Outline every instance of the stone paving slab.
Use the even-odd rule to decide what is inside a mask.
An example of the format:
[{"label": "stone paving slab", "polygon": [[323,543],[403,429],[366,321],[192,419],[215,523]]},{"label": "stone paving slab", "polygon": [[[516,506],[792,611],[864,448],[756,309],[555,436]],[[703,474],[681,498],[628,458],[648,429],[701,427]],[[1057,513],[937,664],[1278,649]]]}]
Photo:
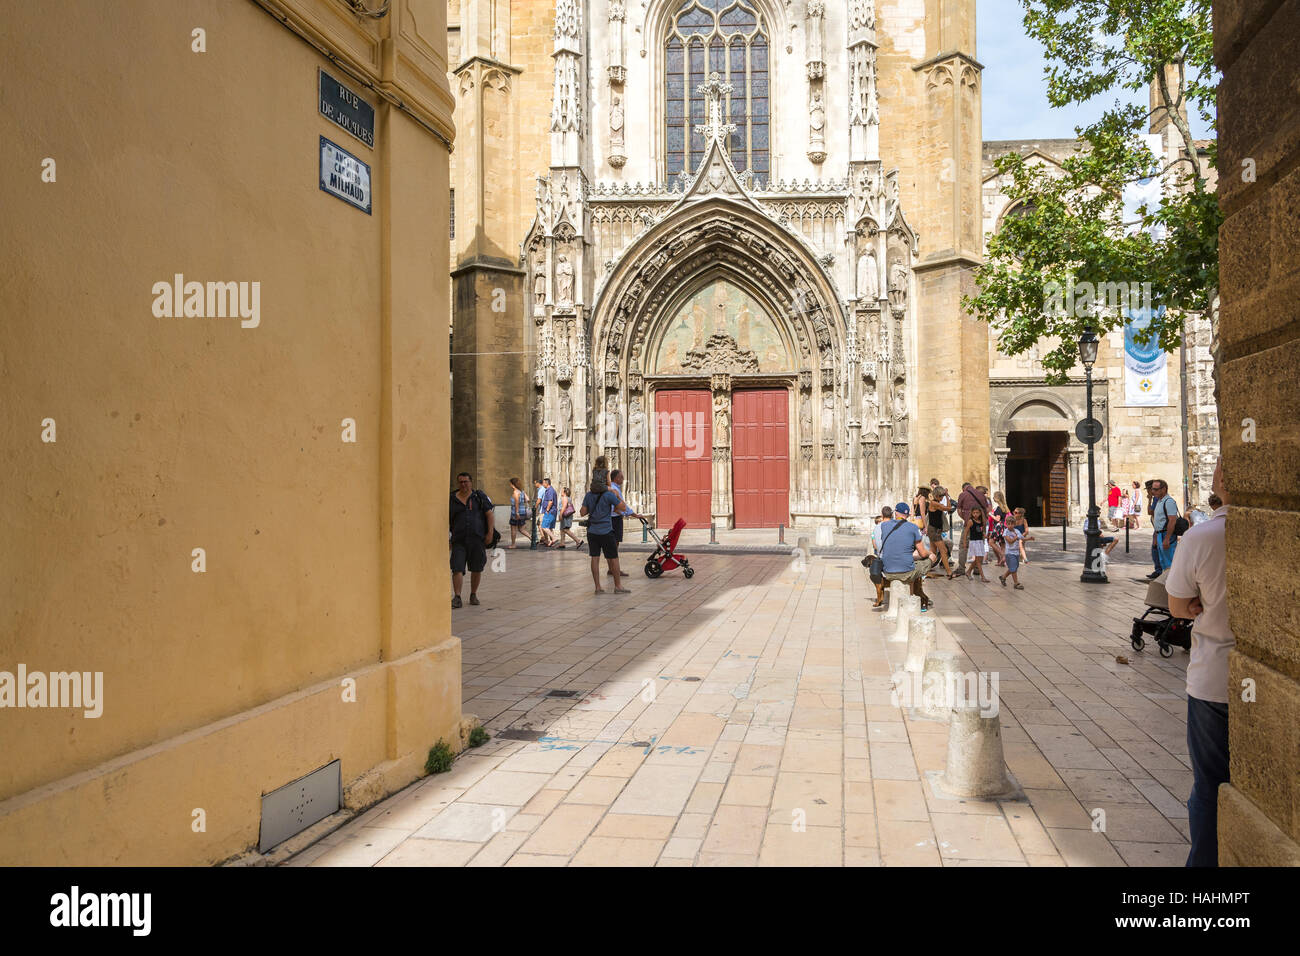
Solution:
[{"label": "stone paving slab", "polygon": [[577,552],[505,551],[504,571],[484,575],[480,606],[453,611],[453,630],[463,641],[463,709],[480,717],[490,733],[528,728],[544,735],[536,742],[499,739],[461,755],[449,773],[422,779],[363,813],[288,861],[287,865],[664,866],[846,865],[853,866],[1181,866],[1187,853],[1186,799],[1191,777],[1185,741],[1185,651],[1166,659],[1128,647],[1131,619],[1143,612],[1148,557],[1135,536],[1132,555],[1113,554],[1109,586],[1079,582],[1080,535],[1065,553],[1049,530],[1032,543],[1021,592],[975,581],[930,580],[940,647],[957,653],[962,668],[997,673],[1005,760],[1024,797],[990,801],[947,798],[932,785],[947,760],[947,726],[914,716],[898,683],[907,647],[870,607],[875,591],[857,561],[814,553],[802,561],[731,531],[733,554],[696,546],[694,579],[671,572],[658,580],[630,577],[631,595],[592,594],[588,557]]}]

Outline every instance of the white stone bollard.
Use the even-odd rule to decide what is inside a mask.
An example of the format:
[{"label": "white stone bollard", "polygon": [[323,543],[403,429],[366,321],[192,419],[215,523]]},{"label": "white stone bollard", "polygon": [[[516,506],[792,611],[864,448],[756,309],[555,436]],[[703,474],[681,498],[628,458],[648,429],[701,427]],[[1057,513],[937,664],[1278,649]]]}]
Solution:
[{"label": "white stone bollard", "polygon": [[932,615],[913,616],[908,625],[908,645],[905,670],[911,673],[921,674],[927,656],[934,647],[936,636],[936,621]]},{"label": "white stone bollard", "polygon": [[948,794],[965,797],[990,798],[1009,793],[1016,789],[1006,772],[998,715],[984,716],[981,706],[961,703],[951,707],[948,751],[945,772],[939,780],[939,786]]},{"label": "white stone bollard", "polygon": [[922,670],[920,705],[917,709],[920,715],[926,718],[947,721],[954,703],[957,666],[955,653],[945,651],[931,651],[925,659]]},{"label": "white stone bollard", "polygon": [[899,610],[895,630],[890,640],[894,642],[901,642],[905,643],[908,639],[909,625],[912,619],[920,616],[920,598],[907,592],[899,601]]},{"label": "white stone bollard", "polygon": [[816,545],[819,547],[829,547],[833,546],[833,528],[829,525],[821,525],[816,530]]},{"label": "white stone bollard", "polygon": [[910,592],[908,584],[901,581],[894,581],[888,583],[888,599],[883,618],[886,623],[893,623],[897,621],[899,607],[902,601]]}]

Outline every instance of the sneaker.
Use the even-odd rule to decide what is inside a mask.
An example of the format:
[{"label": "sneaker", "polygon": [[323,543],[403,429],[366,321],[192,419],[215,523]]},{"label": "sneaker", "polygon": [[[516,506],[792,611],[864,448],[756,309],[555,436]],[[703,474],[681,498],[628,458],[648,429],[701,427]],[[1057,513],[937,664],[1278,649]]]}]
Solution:
[{"label": "sneaker", "polygon": [[1154,580],[1159,577],[1162,572],[1154,572],[1145,576],[1147,580]]},{"label": "sneaker", "polygon": [[476,595],[477,594],[472,593],[469,599],[469,604],[476,606],[480,605],[480,602]]},{"label": "sneaker", "polygon": [[454,610],[462,607],[462,599],[460,595],[454,595],[451,601],[451,606]]}]

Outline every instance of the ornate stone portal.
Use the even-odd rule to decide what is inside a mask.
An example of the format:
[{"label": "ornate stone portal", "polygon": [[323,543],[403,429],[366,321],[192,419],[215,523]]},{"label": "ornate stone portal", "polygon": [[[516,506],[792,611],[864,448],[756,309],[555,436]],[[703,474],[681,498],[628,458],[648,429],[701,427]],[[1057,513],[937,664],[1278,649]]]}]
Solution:
[{"label": "ornate stone portal", "polygon": [[[708,447],[687,456],[711,459],[711,518],[724,528],[733,522],[734,393],[752,387],[786,392],[790,520],[796,524],[827,522],[868,525],[880,502],[905,498],[915,480],[909,423],[914,408],[915,350],[910,285],[917,238],[899,208],[897,173],[869,155],[875,139],[874,50],[864,38],[853,80],[866,158],[853,162],[847,179],[817,184],[766,184],[761,190],[733,167],[723,106],[731,89],[715,74],[698,90],[707,102],[707,122],[695,128],[706,144],[693,172],[670,187],[592,188],[581,170],[555,167],[539,184],[536,220],[523,245],[539,339],[533,465],[557,484],[584,487],[597,454],[626,470],[625,489],[631,505],[646,514],[656,513],[657,451],[666,436],[655,396],[666,389],[706,392]],[[808,5],[811,157],[825,123],[824,76],[819,66],[822,3]],[[624,152],[622,75],[611,70],[610,162]],[[789,212],[806,207],[816,218],[792,220]],[[557,96],[566,91],[567,73],[557,72]],[[577,45],[570,39],[556,48],[561,59]]]}]

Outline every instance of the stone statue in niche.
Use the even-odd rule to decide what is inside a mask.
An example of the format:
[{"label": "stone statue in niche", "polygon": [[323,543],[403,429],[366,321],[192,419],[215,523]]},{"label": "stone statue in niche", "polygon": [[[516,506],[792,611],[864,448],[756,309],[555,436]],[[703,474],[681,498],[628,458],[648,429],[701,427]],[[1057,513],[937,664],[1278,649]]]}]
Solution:
[{"label": "stone statue in niche", "polygon": [[900,442],[907,441],[908,436],[907,432],[908,414],[905,387],[900,384],[895,389],[893,399],[893,420],[894,424],[893,439]]},{"label": "stone statue in niche", "polygon": [[538,396],[534,409],[534,429],[537,439],[541,440],[543,436],[542,433],[544,425],[545,405],[543,396]]},{"label": "stone statue in niche", "polygon": [[617,396],[611,394],[607,399],[601,425],[601,444],[607,448],[618,447],[621,429],[621,418]]},{"label": "stone statue in niche", "polygon": [[875,426],[879,419],[880,412],[879,401],[874,387],[863,387],[863,418],[864,424],[871,426],[871,430],[875,431]]},{"label": "stone statue in niche", "polygon": [[646,418],[640,398],[633,398],[631,402],[628,420],[628,444],[630,448],[643,448],[647,445]]},{"label": "stone statue in niche", "polygon": [[825,396],[823,402],[822,427],[822,438],[823,442],[830,442],[834,441],[835,430],[834,429],[834,396],[828,392]]},{"label": "stone statue in niche", "polygon": [[572,439],[572,402],[568,390],[564,388],[561,392],[559,403],[559,419],[556,426],[555,439],[557,443],[569,443]]},{"label": "stone statue in niche", "polygon": [[907,295],[909,269],[900,261],[896,261],[890,268],[889,276],[888,295],[891,307],[897,310],[904,309]]},{"label": "stone statue in niche", "polygon": [[564,306],[573,306],[573,298],[574,269],[567,256],[562,254],[558,258],[558,263],[556,267],[557,304]]},{"label": "stone statue in niche", "polygon": [[[810,155],[820,156],[821,160],[825,160],[825,142],[824,137],[825,121],[824,95],[819,83],[810,90]],[[820,162],[816,158],[813,162]]]},{"label": "stone statue in niche", "polygon": [[714,435],[713,442],[715,446],[728,446],[730,442],[730,421],[728,407],[729,403],[726,395],[717,395],[714,400]]},{"label": "stone statue in niche", "polygon": [[541,311],[544,305],[546,290],[545,260],[543,255],[539,250],[535,255],[533,260],[534,274],[533,286],[535,311]]},{"label": "stone statue in niche", "polygon": [[610,140],[612,152],[621,153],[624,146],[624,109],[621,95],[616,94],[612,97],[610,127],[611,131]]},{"label": "stone statue in niche", "polygon": [[879,281],[877,261],[869,239],[866,244],[866,251],[859,257],[857,267],[857,276],[858,298],[859,302],[874,302],[877,298]]},{"label": "stone statue in niche", "polygon": [[806,395],[801,398],[800,414],[801,437],[807,439],[811,439],[812,419],[809,399]]}]

